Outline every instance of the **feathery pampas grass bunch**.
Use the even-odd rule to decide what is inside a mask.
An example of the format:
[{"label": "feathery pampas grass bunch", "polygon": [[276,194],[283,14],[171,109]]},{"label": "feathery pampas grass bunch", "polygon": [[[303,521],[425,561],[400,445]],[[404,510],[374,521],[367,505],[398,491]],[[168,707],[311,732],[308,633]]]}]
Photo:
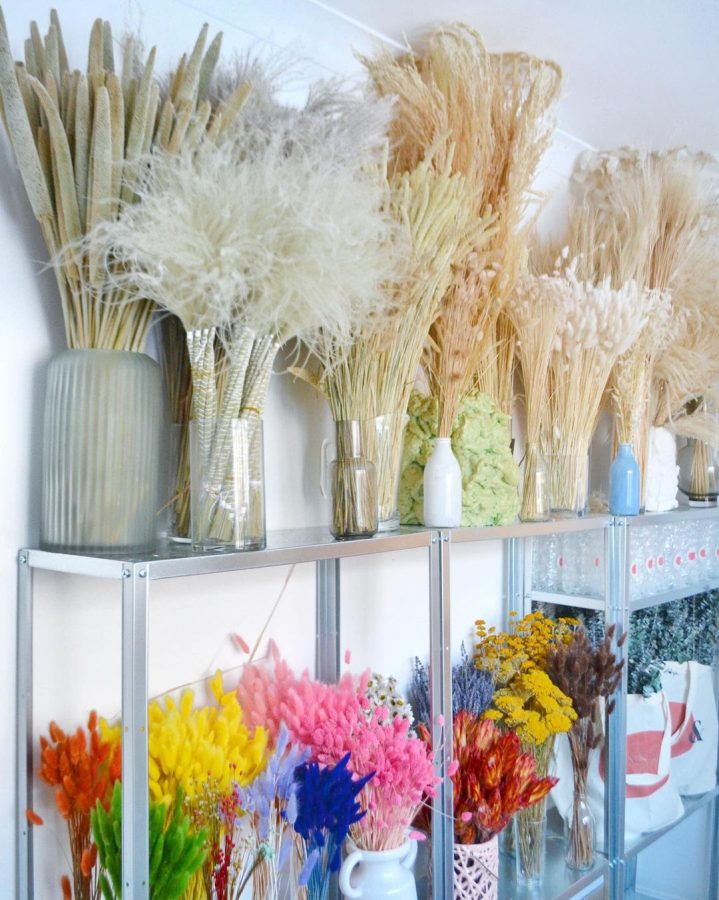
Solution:
[{"label": "feathery pampas grass bunch", "polygon": [[[257,424],[263,410],[273,362],[280,344],[300,338],[330,369],[366,322],[384,308],[381,286],[393,270],[392,222],[384,207],[384,189],[375,169],[384,157],[384,137],[389,109],[387,102],[371,104],[349,96],[334,85],[312,92],[304,110],[272,112],[262,120],[241,121],[218,142],[204,141],[190,152],[152,154],[135,187],[137,202],[125,205],[116,219],[99,224],[87,239],[92,252],[103,257],[108,282],[136,301],[150,300],[178,317],[186,332],[193,386],[191,415],[197,422],[200,450],[212,500],[204,518],[209,537],[225,534],[230,526],[214,505],[226,475],[231,448],[230,423],[240,417]],[[216,365],[217,343],[222,347],[223,366]]]},{"label": "feathery pampas grass bunch", "polygon": [[455,276],[444,297],[440,311],[431,328],[425,364],[431,391],[440,403],[439,436],[449,436],[459,402],[468,393],[480,369],[482,384],[508,382],[507,373],[498,376],[494,369],[501,358],[511,370],[511,353],[498,356],[495,331],[500,311],[525,258],[528,209],[532,198],[528,190],[539,160],[551,140],[552,128],[549,112],[560,91],[561,73],[557,65],[520,54],[490,55],[477,32],[462,24],[441,29],[430,35],[421,51],[395,59],[387,53],[365,63],[380,94],[397,95],[397,111],[391,130],[397,171],[411,171],[423,160],[427,147],[436,147],[436,166],[448,165],[467,180],[464,200],[476,225],[473,245],[455,265]]},{"label": "feathery pampas grass bunch", "polygon": [[205,53],[207,26],[202,29],[191,55],[183,57],[164,90],[154,76],[155,48],[141,62],[139,45],[130,38],[124,43],[121,66],[116,68],[110,23],[96,19],[90,37],[87,72],[70,69],[57,13],[53,11],[44,41],[35,21],[25,45],[25,63],[13,61],[4,21],[0,12],[0,87],[4,123],[16,155],[29,200],[52,259],[60,294],[68,347],[141,351],[151,322],[153,303],[148,299],[126,305],[123,285],[105,277],[102,258],[82,237],[102,223],[113,221],[135,198],[133,188],[139,163],[154,146],[174,154],[186,146],[195,146],[204,135],[216,139],[231,122],[247,90],[242,86],[220,107],[208,100],[208,86],[219,54],[221,35],[217,36]]}]

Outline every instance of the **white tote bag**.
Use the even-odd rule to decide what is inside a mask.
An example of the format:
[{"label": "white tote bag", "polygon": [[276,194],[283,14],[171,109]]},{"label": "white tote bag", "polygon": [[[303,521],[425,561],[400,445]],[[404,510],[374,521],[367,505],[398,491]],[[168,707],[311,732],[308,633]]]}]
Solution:
[{"label": "white tote bag", "polygon": [[[682,801],[671,775],[671,720],[667,698],[663,691],[645,698],[640,695],[627,695],[627,764],[625,798],[625,836],[630,841],[643,833],[662,829],[679,819],[683,813]],[[565,735],[560,735],[555,748],[555,774],[561,779],[552,791],[552,798],[565,821],[569,821],[572,815],[573,783],[571,759],[568,741]],[[597,848],[603,849],[604,834],[605,746],[592,751],[590,757],[588,783],[588,800],[596,821]],[[603,721],[604,708],[602,703],[601,712]]]},{"label": "white tote bag", "polygon": [[680,793],[686,795],[697,795],[713,789],[716,785],[717,756],[719,737],[719,723],[711,667],[693,661],[682,663],[666,661],[661,676],[662,687],[668,698],[672,724],[671,749],[671,764],[672,776]]}]

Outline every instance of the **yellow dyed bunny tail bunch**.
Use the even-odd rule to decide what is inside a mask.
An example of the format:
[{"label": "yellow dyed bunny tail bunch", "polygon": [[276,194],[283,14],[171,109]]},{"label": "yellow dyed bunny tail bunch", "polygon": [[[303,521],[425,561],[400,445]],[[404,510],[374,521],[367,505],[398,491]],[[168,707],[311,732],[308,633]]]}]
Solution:
[{"label": "yellow dyed bunny tail bunch", "polygon": [[217,672],[210,684],[218,705],[193,708],[193,691],[184,691],[178,706],[172,698],[165,698],[164,706],[155,701],[149,705],[149,787],[152,798],[162,803],[175,797],[177,788],[181,787],[191,808],[196,805],[195,801],[205,794],[208,783],[217,795],[222,796],[231,793],[233,781],[246,785],[264,768],[267,746],[267,731],[258,726],[252,734],[243,721],[242,711],[235,692],[224,692],[221,673]]}]

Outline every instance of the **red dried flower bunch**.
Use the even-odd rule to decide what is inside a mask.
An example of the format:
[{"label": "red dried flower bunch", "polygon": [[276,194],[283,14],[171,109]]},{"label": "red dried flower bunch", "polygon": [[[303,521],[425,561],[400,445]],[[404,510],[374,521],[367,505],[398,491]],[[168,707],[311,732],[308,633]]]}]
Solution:
[{"label": "red dried flower bunch", "polygon": [[[454,773],[452,777],[454,797],[455,839],[461,844],[485,843],[505,828],[516,811],[532,806],[545,797],[558,780],[552,777],[539,778],[536,773],[536,762],[532,754],[522,752],[519,739],[515,733],[500,731],[491,720],[482,718],[461,710],[454,716],[453,735]],[[422,725],[420,731],[423,739],[429,741],[429,731]]]},{"label": "red dried flower bunch", "polygon": [[[76,900],[90,900],[95,894],[92,878],[97,853],[91,838],[90,813],[99,799],[105,806],[109,804],[113,783],[121,777],[121,760],[119,743],[105,740],[98,730],[97,714],[93,711],[88,718],[87,731],[80,727],[72,734],[66,734],[54,721],[49,724],[49,739],[44,736],[40,737],[41,755],[40,777],[48,786],[57,788],[55,795],[56,806],[68,825],[73,871],[73,895]],[[69,888],[69,880],[65,877],[63,881],[63,893]]]}]

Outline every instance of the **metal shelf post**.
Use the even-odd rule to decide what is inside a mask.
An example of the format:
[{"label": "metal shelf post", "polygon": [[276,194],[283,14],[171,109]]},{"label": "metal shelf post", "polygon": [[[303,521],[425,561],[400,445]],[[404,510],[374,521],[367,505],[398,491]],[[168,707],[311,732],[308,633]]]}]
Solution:
[{"label": "metal shelf post", "polygon": [[122,573],[122,865],[123,896],[129,900],[140,900],[149,896],[149,807],[148,784],[148,722],[147,709],[148,687],[148,597],[149,579],[148,566],[142,562],[123,566]]},{"label": "metal shelf post", "polygon": [[316,560],[316,626],[315,675],[318,680],[328,683],[339,681],[340,666],[340,558],[332,559]]},{"label": "metal shelf post", "polygon": [[17,840],[16,849],[17,871],[17,897],[22,898],[31,897],[33,893],[33,841],[32,830],[25,813],[33,804],[33,687],[32,680],[33,658],[33,571],[26,551],[20,551],[18,558],[17,652],[16,713],[16,766]]},{"label": "metal shelf post", "polygon": [[626,706],[628,666],[626,641],[620,648],[617,643],[629,628],[628,600],[629,596],[628,569],[630,526],[627,517],[611,517],[605,535],[605,551],[606,569],[605,573],[606,627],[615,626],[614,651],[618,661],[623,661],[621,680],[613,697],[615,711],[606,717],[607,750],[606,755],[607,774],[605,784],[605,845],[608,857],[612,863],[611,874],[610,897],[623,898],[625,890],[625,794],[626,772]]},{"label": "metal shelf post", "polygon": [[454,837],[452,783],[447,771],[452,758],[452,707],[449,569],[449,545],[450,535],[448,531],[437,531],[432,537],[429,549],[430,599],[430,705],[432,744],[440,778],[432,806],[432,896],[436,898],[448,898],[453,896],[453,853]]}]

